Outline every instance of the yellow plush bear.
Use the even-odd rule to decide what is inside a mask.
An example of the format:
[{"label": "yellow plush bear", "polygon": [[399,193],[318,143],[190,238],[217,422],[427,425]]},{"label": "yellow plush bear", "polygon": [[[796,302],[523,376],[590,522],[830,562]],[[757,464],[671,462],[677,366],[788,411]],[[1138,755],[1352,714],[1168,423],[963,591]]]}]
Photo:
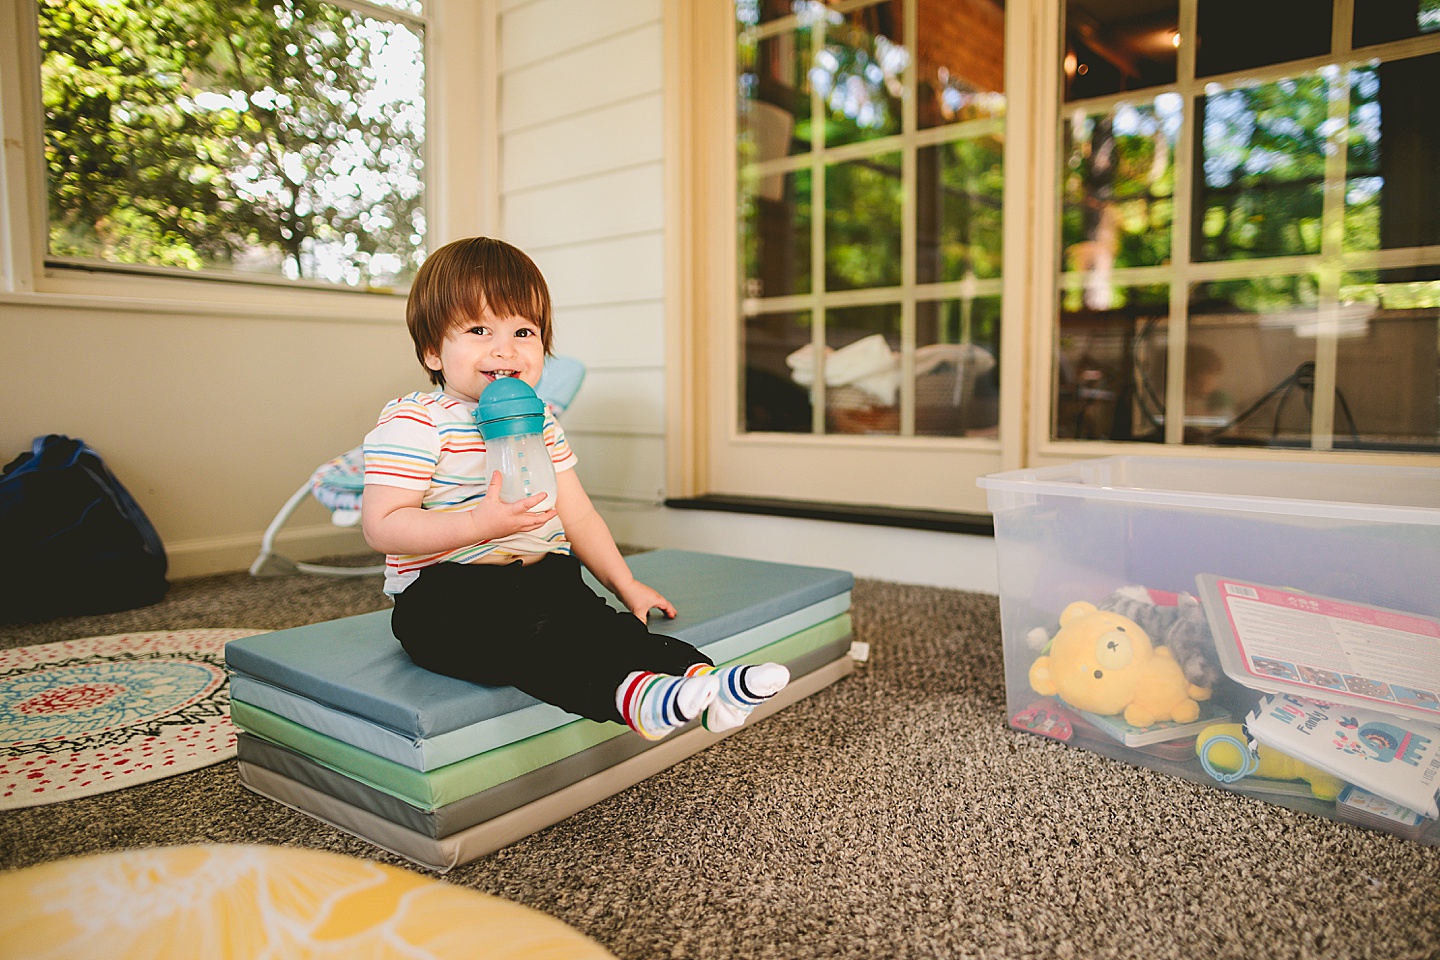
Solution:
[{"label": "yellow plush bear", "polygon": [[1131,620],[1114,612],[1098,610],[1093,603],[1078,601],[1069,605],[1059,617],[1060,629],[1051,641],[1049,652],[1035,661],[1029,672],[1029,683],[1038,694],[1058,697],[1072,707],[1102,715],[1124,714],[1125,721],[1142,728],[1164,720],[1190,722],[1199,716],[1198,701],[1210,698],[1210,689],[1191,684],[1167,647],[1155,647],[1148,635]]}]

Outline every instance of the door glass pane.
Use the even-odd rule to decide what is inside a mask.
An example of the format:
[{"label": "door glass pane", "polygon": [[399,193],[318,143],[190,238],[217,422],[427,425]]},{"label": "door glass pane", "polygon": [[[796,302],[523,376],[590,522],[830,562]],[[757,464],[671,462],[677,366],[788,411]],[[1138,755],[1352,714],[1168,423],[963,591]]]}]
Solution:
[{"label": "door glass pane", "polygon": [[1348,274],[1343,281],[1339,318],[1335,442],[1338,447],[1348,443],[1392,449],[1417,449],[1432,452],[1440,448],[1440,266],[1433,266]]},{"label": "door glass pane", "polygon": [[1318,253],[1320,249],[1328,104],[1326,79],[1318,73],[1207,94],[1196,101],[1202,133],[1199,161],[1204,174],[1195,183],[1193,248],[1196,260],[1210,261]]},{"label": "door glass pane", "polygon": [[825,201],[825,275],[827,290],[848,290],[899,285],[901,278],[901,217],[903,188],[900,153],[888,153],[879,156],[826,166]]},{"label": "door glass pane", "polygon": [[1004,27],[1005,5],[1001,0],[948,0],[919,3],[917,36],[918,128],[925,129],[959,121],[1004,116],[1006,103],[1004,93]]},{"label": "door glass pane", "polygon": [[1062,236],[1065,269],[1098,274],[1102,287],[1109,268],[1159,265],[1170,261],[1174,202],[1174,151],[1181,124],[1181,97],[1167,93],[1150,102],[1119,105],[1112,110],[1093,114],[1075,113],[1064,124],[1064,150]]},{"label": "door glass pane", "polygon": [[899,434],[899,358],[901,307],[896,303],[834,309],[827,311],[825,371],[826,399],[826,432],[842,434]]},{"label": "door glass pane", "polygon": [[1063,67],[1066,101],[1074,100],[1175,83],[1176,78],[1176,58],[1178,38],[1178,3],[1167,2],[1134,4],[1106,2],[1102,0],[1071,0],[1066,5],[1066,43]]},{"label": "door glass pane", "polygon": [[1003,137],[980,137],[918,149],[917,154],[917,282],[924,283],[958,280],[967,275],[983,279],[1000,276],[1002,260]]},{"label": "door glass pane", "polygon": [[811,315],[807,310],[746,316],[744,323],[742,400],[742,422],[744,431],[760,432],[810,433],[812,429],[810,386],[813,381],[813,364],[807,365],[811,335]]},{"label": "door glass pane", "polygon": [[[1060,310],[1056,337],[1051,437],[1312,448],[1440,451],[1440,262],[1440,96],[1440,0],[1277,0],[1259,5],[1238,0],[1126,2],[1066,0],[1064,87],[1057,95],[1060,118]],[[1171,32],[1174,56],[1135,61],[1140,19]],[[1335,12],[1353,20],[1352,54],[1331,51]],[[1131,102],[1129,91],[1150,83],[1174,84],[1150,104]],[[1194,12],[1194,36],[1174,36]],[[1178,69],[1194,49],[1195,75]]]},{"label": "door glass pane", "polygon": [[999,355],[1000,297],[971,297],[934,301],[922,301],[916,304],[915,407],[915,435],[942,436],[995,436],[999,417]]},{"label": "door glass pane", "polygon": [[1163,440],[1164,399],[1163,356],[1169,322],[1169,291],[1166,285],[1108,286],[1066,291],[1063,297],[1057,343],[1053,436],[1057,439]]},{"label": "door glass pane", "polygon": [[[759,1],[737,6],[739,57],[739,250],[744,311],[738,419],[744,431],[849,434],[994,437],[998,417],[999,294],[1002,278],[1005,3],[1001,0],[849,0],[845,3],[795,2],[788,17]],[[914,25],[919,37],[906,37],[906,24]],[[811,338],[825,346],[816,357]]]},{"label": "door glass pane", "polygon": [[827,105],[826,143],[833,146],[899,134],[901,127],[902,76],[911,59],[903,35],[903,5],[902,0],[891,0],[855,9],[841,16],[832,12],[826,17],[825,42],[810,73],[811,82]]},{"label": "door glass pane", "polygon": [[[1202,372],[1187,389],[1187,417],[1191,408],[1206,411],[1186,438],[1190,442],[1236,445],[1309,445],[1314,394],[1315,342],[1318,316],[1316,279],[1309,275],[1238,279],[1196,284],[1190,292],[1191,343],[1203,345],[1211,356],[1197,362]],[[1209,426],[1215,417],[1224,420],[1219,426]]]},{"label": "door glass pane", "polygon": [[741,96],[739,124],[742,143],[748,141],[753,152],[744,159],[751,162],[761,162],[808,150],[811,136],[811,100],[808,76],[811,62],[811,36],[807,27],[757,39],[743,33],[737,56]]},{"label": "door glass pane", "polygon": [[746,296],[754,297],[809,293],[811,289],[811,173],[808,167],[791,173],[757,175],[753,168],[742,169],[741,183],[742,251]]},{"label": "door glass pane", "polygon": [[798,4],[793,0],[736,0],[735,4],[737,20],[743,25],[755,25],[764,24],[791,15]]},{"label": "door glass pane", "polygon": [[1356,47],[1410,38],[1440,32],[1440,0],[1410,0],[1406,2],[1362,0],[1355,2],[1352,43]]},{"label": "door glass pane", "polygon": [[[1198,0],[1196,74],[1201,78],[1312,57],[1322,56],[1330,52],[1332,5],[1328,0],[1265,0],[1259,5],[1253,0]],[[1377,2],[1373,0],[1358,0],[1356,7]]]},{"label": "door glass pane", "polygon": [[1440,167],[1440,104],[1433,92],[1440,88],[1440,53],[1363,67],[1350,72],[1351,107],[1345,194],[1346,217],[1345,250],[1393,249],[1440,244],[1440,178],[1434,174]]}]

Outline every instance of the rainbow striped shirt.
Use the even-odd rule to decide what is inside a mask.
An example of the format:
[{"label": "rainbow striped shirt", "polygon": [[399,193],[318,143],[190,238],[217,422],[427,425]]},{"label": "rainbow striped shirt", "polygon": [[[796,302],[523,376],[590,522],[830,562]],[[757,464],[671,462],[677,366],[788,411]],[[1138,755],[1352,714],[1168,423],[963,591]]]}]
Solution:
[{"label": "rainbow striped shirt", "polygon": [[[456,512],[472,508],[486,493],[490,471],[486,466],[485,445],[474,419],[475,403],[463,401],[439,392],[416,392],[386,404],[376,426],[363,440],[365,483],[423,491],[422,508]],[[502,562],[502,558],[541,553],[570,553],[570,546],[558,517],[537,530],[430,555],[388,555],[384,592],[396,595],[417,578],[420,570],[437,562]],[[560,425],[547,405],[543,434],[556,470],[572,469],[577,462]]]}]

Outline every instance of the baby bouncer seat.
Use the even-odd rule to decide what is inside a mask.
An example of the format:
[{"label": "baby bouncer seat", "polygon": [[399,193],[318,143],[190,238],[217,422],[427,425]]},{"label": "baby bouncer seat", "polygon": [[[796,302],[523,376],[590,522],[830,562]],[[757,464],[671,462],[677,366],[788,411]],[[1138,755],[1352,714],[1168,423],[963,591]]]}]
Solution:
[{"label": "baby bouncer seat", "polygon": [[[275,550],[275,539],[293,512],[309,496],[330,511],[331,522],[337,527],[352,527],[359,523],[364,482],[363,447],[357,446],[321,465],[283,505],[264,533],[259,553],[249,569],[250,574],[257,577],[286,575],[298,572],[334,576],[363,576],[384,573],[384,564],[360,566],[339,566],[296,561],[282,555]],[[586,369],[582,361],[566,356],[552,356],[547,358],[536,392],[559,417],[573,400],[584,380]]]}]

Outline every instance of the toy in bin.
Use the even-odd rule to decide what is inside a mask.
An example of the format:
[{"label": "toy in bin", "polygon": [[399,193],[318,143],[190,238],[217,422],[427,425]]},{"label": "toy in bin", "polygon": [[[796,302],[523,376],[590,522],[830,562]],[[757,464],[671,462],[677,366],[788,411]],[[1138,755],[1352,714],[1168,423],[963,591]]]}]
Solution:
[{"label": "toy in bin", "polygon": [[1210,699],[1211,689],[1191,683],[1167,646],[1159,646],[1130,618],[1083,600],[1067,605],[1059,619],[1059,629],[1029,671],[1029,686],[1043,696],[1056,696],[1070,707],[1104,716],[1122,715],[1127,723],[1144,728],[1162,721],[1190,722],[1200,716],[1199,701]]},{"label": "toy in bin", "polygon": [[1324,801],[1334,801],[1347,786],[1343,780],[1271,747],[1261,744],[1252,750],[1242,724],[1214,724],[1206,728],[1196,739],[1196,754],[1206,772],[1215,779],[1225,783],[1234,783],[1249,776],[1271,780],[1303,780],[1307,782],[1314,797]]}]

